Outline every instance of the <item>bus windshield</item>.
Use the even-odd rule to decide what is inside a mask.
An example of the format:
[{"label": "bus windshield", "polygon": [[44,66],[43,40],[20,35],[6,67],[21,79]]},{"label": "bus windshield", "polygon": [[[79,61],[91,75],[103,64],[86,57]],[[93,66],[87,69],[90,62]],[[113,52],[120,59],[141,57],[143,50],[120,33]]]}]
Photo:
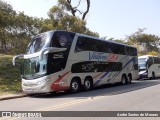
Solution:
[{"label": "bus windshield", "polygon": [[48,47],[47,42],[47,35],[43,34],[41,35],[35,36],[32,40],[32,41],[28,46],[26,53],[28,54],[32,54],[38,52],[43,48]]},{"label": "bus windshield", "polygon": [[138,60],[138,64],[140,69],[146,69],[146,58],[139,58]]},{"label": "bus windshield", "polygon": [[22,77],[25,79],[33,79],[38,78],[44,76],[47,72],[47,67],[46,69],[47,65],[47,59],[45,54],[44,57],[42,61],[39,61],[39,57],[32,58],[28,59],[24,59],[24,63]]}]

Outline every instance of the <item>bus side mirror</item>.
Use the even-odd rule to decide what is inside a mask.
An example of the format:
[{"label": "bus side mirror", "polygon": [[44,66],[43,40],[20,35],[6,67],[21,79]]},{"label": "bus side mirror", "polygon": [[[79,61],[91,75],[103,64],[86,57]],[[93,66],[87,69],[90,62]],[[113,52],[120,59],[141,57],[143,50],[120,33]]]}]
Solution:
[{"label": "bus side mirror", "polygon": [[140,73],[140,66],[138,66],[138,70]]},{"label": "bus side mirror", "polygon": [[149,67],[149,64],[147,62],[146,64],[146,69],[150,68]]},{"label": "bus side mirror", "polygon": [[13,56],[12,63],[14,67],[16,64],[16,59],[20,57],[24,57],[24,54],[19,54],[21,55],[18,55],[14,57]]}]

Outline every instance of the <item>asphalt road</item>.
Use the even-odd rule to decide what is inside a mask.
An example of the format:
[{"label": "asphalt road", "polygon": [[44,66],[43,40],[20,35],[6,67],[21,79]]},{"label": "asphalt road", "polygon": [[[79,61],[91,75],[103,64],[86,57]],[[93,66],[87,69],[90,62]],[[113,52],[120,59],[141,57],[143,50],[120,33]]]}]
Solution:
[{"label": "asphalt road", "polygon": [[[160,79],[156,79],[156,80],[133,81],[132,84],[122,86],[118,84],[114,85],[107,85],[100,87],[96,88],[95,90],[73,94],[61,92],[56,94],[46,94],[29,97],[25,97],[21,98],[0,101],[0,111],[160,111]],[[158,118],[144,118],[150,120],[160,119],[160,117]],[[139,117],[137,118],[131,118],[136,120],[139,120],[143,119]],[[92,118],[92,119],[103,119],[99,117],[95,117],[97,118]],[[129,118],[120,117],[124,120]],[[55,119],[60,119],[59,117]],[[76,118],[76,119],[82,119],[80,118]],[[90,117],[86,119],[91,119]],[[115,118],[114,118],[115,120],[119,118]],[[112,118],[108,118],[106,119],[110,119]],[[72,119],[74,119],[73,116]],[[68,119],[70,118],[65,118]]]}]

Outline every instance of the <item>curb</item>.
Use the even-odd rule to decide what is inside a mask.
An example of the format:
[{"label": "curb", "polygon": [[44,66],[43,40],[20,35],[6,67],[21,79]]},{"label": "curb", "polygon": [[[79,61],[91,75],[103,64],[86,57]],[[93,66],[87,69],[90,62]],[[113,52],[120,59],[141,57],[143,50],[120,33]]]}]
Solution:
[{"label": "curb", "polygon": [[25,94],[14,94],[16,95],[12,94],[10,95],[4,95],[0,96],[0,101],[12,99],[18,98],[27,97],[29,95]]}]

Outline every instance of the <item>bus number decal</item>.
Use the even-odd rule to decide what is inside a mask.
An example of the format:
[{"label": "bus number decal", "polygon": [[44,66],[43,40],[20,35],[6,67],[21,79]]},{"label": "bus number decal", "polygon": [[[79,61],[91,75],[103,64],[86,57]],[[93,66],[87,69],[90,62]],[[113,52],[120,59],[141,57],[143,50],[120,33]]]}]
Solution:
[{"label": "bus number decal", "polygon": [[56,59],[60,58],[64,58],[63,53],[57,53],[59,54],[54,54],[53,58]]}]

